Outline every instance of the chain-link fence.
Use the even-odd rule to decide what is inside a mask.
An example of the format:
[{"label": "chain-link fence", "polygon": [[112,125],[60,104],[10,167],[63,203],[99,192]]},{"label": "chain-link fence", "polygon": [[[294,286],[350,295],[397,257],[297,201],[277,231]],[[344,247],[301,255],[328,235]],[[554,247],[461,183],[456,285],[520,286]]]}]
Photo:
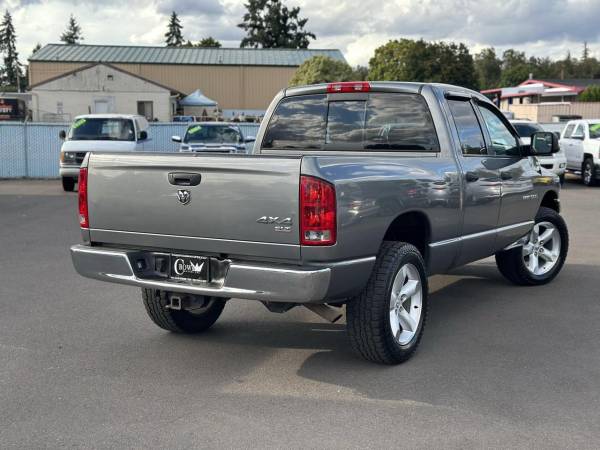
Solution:
[{"label": "chain-link fence", "polygon": [[[42,178],[49,178],[58,177],[59,155],[62,142],[59,138],[59,132],[63,130],[68,131],[69,124],[0,122],[0,178],[17,178],[21,177]],[[176,123],[150,123],[149,140],[144,143],[143,151],[164,152],[175,152],[178,148],[178,144],[171,141],[173,135],[183,136],[188,124]],[[260,125],[242,122],[239,126],[245,136],[256,136]]]}]

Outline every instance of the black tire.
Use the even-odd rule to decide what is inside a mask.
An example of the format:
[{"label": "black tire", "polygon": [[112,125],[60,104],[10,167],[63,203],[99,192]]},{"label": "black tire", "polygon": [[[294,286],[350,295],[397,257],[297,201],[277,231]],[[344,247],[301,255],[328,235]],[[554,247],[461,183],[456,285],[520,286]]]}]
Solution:
[{"label": "black tire", "polygon": [[142,297],[144,305],[149,316],[156,325],[170,332],[191,334],[200,333],[211,327],[217,320],[221,314],[227,300],[214,297],[206,298],[212,302],[200,313],[194,313],[183,310],[175,310],[166,308],[168,301],[168,292],[142,288]]},{"label": "black tire", "polygon": [[597,184],[596,175],[596,170],[595,165],[593,159],[588,157],[584,161],[582,165],[582,180],[584,185],[589,186],[594,186]]},{"label": "black tire", "polygon": [[64,191],[68,192],[72,192],[74,189],[75,184],[75,180],[74,178],[66,177],[62,177],[62,186]]},{"label": "black tire", "polygon": [[521,246],[508,250],[496,253],[495,257],[497,266],[501,274],[510,281],[515,284],[523,286],[530,286],[546,284],[553,280],[558,274],[563,266],[567,256],[569,244],[569,238],[567,226],[563,218],[555,211],[546,207],[541,207],[538,212],[535,219],[535,223],[549,222],[554,225],[560,236],[560,251],[557,262],[548,272],[541,275],[536,275],[528,269],[524,260],[523,251],[523,247]]},{"label": "black tire", "polygon": [[[366,287],[360,295],[351,299],[347,304],[347,330],[353,349],[361,356],[370,361],[385,364],[399,364],[409,359],[415,352],[421,339],[428,312],[428,292],[427,279],[424,261],[416,247],[408,243],[387,241],[382,244],[372,273]],[[421,284],[421,313],[413,338],[402,346],[395,338],[392,329],[390,314],[392,285],[398,272],[407,264],[412,265],[418,272]]]}]

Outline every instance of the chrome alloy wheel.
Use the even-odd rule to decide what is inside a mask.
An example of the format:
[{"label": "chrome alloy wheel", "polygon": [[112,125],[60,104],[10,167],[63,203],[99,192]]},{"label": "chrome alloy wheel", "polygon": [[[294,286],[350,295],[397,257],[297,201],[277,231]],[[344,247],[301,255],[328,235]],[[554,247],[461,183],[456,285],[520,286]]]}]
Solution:
[{"label": "chrome alloy wheel", "polygon": [[551,222],[541,222],[535,224],[528,237],[528,242],[523,245],[522,252],[522,256],[527,270],[532,274],[538,276],[544,275],[553,269],[559,260],[561,249],[561,238],[558,229]]},{"label": "chrome alloy wheel", "polygon": [[422,313],[422,285],[420,273],[413,264],[407,263],[401,267],[394,279],[391,292],[389,318],[392,333],[396,342],[401,345],[406,345],[411,341],[417,332]]}]

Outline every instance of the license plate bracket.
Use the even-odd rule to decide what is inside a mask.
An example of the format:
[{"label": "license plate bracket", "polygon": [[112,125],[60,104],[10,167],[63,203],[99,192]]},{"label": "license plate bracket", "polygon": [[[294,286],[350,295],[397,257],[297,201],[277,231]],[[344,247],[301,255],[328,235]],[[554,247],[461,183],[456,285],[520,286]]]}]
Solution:
[{"label": "license plate bracket", "polygon": [[210,281],[210,268],[209,259],[205,257],[189,255],[184,255],[172,254],[170,260],[170,278],[178,280],[206,282]]}]

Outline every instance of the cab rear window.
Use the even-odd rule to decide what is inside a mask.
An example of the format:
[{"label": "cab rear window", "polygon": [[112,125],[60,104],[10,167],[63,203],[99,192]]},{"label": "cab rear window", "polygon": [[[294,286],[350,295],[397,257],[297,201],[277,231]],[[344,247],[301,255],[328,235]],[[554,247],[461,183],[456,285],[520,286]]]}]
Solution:
[{"label": "cab rear window", "polygon": [[432,118],[423,96],[412,94],[372,93],[366,99],[344,100],[328,99],[327,95],[309,95],[284,98],[277,107],[271,119],[261,148],[270,149],[367,150],[372,151],[439,151],[439,145]]}]

